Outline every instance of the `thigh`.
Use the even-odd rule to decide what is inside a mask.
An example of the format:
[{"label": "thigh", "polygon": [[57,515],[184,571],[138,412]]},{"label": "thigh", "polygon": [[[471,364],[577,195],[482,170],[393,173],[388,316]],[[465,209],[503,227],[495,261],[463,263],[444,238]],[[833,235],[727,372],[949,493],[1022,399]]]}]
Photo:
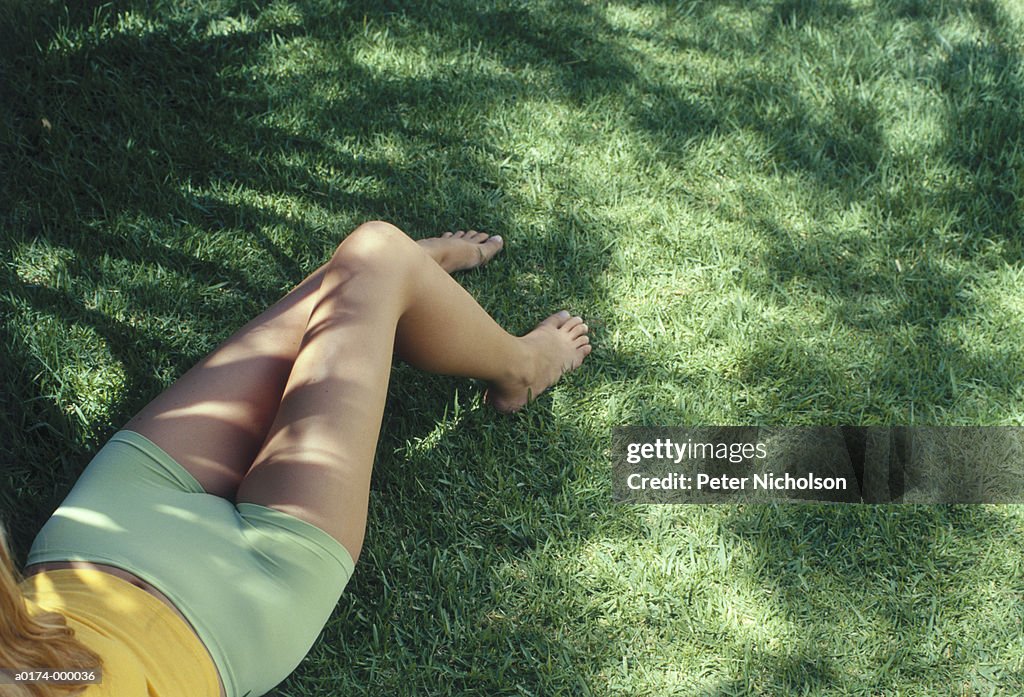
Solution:
[{"label": "thigh", "polygon": [[[288,383],[274,427],[252,468],[238,488],[237,501],[260,504],[290,514],[327,532],[344,545],[354,560],[359,557],[367,518],[370,481],[391,365],[393,332],[369,322],[345,322],[347,332],[326,332],[319,337],[329,350],[311,350],[307,345],[296,363],[299,373],[292,372],[297,384]],[[333,375],[306,380],[310,366],[330,365]]]},{"label": "thigh", "polygon": [[151,440],[191,474],[207,492],[232,499],[267,434],[297,352],[323,273],[322,268],[305,280],[279,302],[248,323],[140,411],[125,427]]},{"label": "thigh", "polygon": [[365,529],[371,475],[391,367],[397,324],[422,268],[428,265],[447,277],[425,252],[397,229],[380,224],[363,225],[346,238],[327,267],[318,298],[268,438],[238,490],[237,502],[251,502],[279,510],[319,527],[344,545],[354,560],[359,556]]}]

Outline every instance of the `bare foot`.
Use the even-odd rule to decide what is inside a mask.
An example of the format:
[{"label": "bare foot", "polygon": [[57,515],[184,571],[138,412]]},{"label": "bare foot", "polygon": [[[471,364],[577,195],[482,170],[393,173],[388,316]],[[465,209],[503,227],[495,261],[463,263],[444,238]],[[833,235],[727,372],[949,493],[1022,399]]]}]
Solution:
[{"label": "bare foot", "polygon": [[556,382],[563,374],[579,367],[591,350],[587,326],[580,317],[562,311],[547,318],[528,334],[520,338],[530,358],[521,378],[502,383],[496,382],[490,385],[486,399],[499,411],[508,413],[518,410]]},{"label": "bare foot", "polygon": [[447,232],[438,237],[419,240],[418,242],[448,273],[471,269],[486,263],[503,248],[503,239],[498,235],[490,236],[484,233],[471,230],[469,231]]}]

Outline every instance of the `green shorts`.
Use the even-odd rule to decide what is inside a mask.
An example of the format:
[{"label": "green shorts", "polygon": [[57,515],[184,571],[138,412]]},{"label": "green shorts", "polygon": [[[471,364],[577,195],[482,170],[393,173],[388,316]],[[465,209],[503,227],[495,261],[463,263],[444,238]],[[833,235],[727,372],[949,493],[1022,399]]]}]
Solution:
[{"label": "green shorts", "polygon": [[62,504],[45,524],[31,547],[27,563],[76,560],[107,564],[127,570],[164,593],[189,620],[212,655],[229,697],[255,697],[266,693],[296,669],[317,638],[336,605],[355,565],[344,546],[322,530],[291,515],[260,505],[234,502],[204,492],[197,481],[158,446],[135,432],[121,431],[98,453]]}]

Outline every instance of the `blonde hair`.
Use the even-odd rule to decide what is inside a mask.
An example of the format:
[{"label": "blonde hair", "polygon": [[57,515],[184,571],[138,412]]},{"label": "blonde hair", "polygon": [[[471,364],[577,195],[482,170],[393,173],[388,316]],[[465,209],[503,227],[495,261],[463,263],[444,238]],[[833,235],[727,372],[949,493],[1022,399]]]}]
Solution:
[{"label": "blonde hair", "polygon": [[[62,613],[49,612],[35,616],[30,615],[19,587],[20,575],[16,570],[6,543],[6,534],[0,523],[0,668],[23,669],[95,670],[101,666],[101,660],[97,654],[77,640]],[[19,685],[5,685],[3,695],[14,697],[62,697],[79,694],[86,688],[83,684],[26,683]]]}]

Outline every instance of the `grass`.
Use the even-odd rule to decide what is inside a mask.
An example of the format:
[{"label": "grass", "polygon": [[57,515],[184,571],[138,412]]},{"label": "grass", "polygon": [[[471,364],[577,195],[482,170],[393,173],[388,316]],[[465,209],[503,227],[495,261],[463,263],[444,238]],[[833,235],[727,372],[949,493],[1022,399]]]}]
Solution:
[{"label": "grass", "polygon": [[331,252],[346,231],[365,219],[388,218],[417,237],[470,226],[506,237],[503,257],[462,280],[501,323],[519,332],[555,308],[570,307],[589,318],[596,349],[586,365],[517,417],[498,417],[481,405],[479,385],[396,370],[373,484],[370,529],[363,561],[318,645],[278,694],[867,695],[1009,695],[1024,692],[1022,612],[1024,521],[1017,507],[641,507],[610,504],[610,428],[625,424],[1022,424],[1024,420],[1024,279],[1021,242],[1024,225],[1024,9],[1017,0],[763,0],[759,2],[379,2],[308,0],[58,4],[8,0],[0,8],[0,416],[0,497],[18,555],[100,444],[143,403]]}]

